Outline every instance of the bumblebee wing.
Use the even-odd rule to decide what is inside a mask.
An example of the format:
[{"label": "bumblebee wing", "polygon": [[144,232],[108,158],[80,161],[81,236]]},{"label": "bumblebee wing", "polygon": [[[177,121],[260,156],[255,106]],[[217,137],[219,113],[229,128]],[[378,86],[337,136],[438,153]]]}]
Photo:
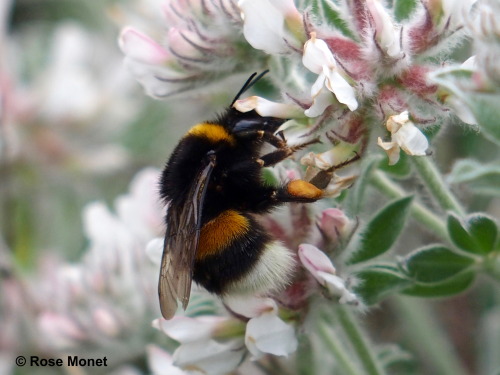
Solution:
[{"label": "bumblebee wing", "polygon": [[186,309],[190,295],[194,261],[198,244],[201,225],[201,212],[206,191],[211,173],[215,165],[215,152],[209,152],[189,191],[185,204],[180,206],[174,202],[170,202],[166,218],[166,229],[158,289],[161,313],[165,319],[170,319],[174,316],[177,309],[177,300],[181,301],[183,308]]}]

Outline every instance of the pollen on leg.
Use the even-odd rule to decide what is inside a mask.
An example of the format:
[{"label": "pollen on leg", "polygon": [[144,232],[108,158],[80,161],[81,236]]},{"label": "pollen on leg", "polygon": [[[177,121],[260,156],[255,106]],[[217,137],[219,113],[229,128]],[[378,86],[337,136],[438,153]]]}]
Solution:
[{"label": "pollen on leg", "polygon": [[303,180],[293,180],[288,183],[287,187],[287,191],[290,195],[298,198],[313,199],[317,199],[321,198],[323,194],[322,190],[318,188],[310,183]]}]

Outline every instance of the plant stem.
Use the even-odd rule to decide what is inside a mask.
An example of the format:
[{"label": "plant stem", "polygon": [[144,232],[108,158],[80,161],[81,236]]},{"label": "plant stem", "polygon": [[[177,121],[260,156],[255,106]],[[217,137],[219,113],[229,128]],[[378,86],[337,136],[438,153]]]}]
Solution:
[{"label": "plant stem", "polygon": [[[441,219],[429,210],[420,204],[414,201],[411,207],[411,213],[414,218],[439,237],[448,242],[449,240],[446,226]],[[388,178],[381,171],[373,171],[371,178],[371,183],[382,193],[391,198],[401,198],[407,195],[403,190]]]},{"label": "plant stem", "polygon": [[391,300],[392,305],[396,310],[398,316],[403,318],[402,326],[406,332],[406,336],[410,338],[416,350],[421,352],[426,359],[434,368],[433,373],[444,375],[467,375],[442,328],[435,319],[428,305],[423,301],[410,298],[398,297]]},{"label": "plant stem", "polygon": [[445,184],[440,173],[432,161],[429,157],[413,157],[411,159],[419,174],[425,184],[443,210],[450,210],[461,216],[465,216],[465,211]]},{"label": "plant stem", "polygon": [[337,310],[340,322],[342,327],[359,357],[359,359],[367,373],[371,375],[382,375],[386,373],[378,361],[375,353],[370,348],[370,344],[359,327],[356,320],[347,306],[340,305]]},{"label": "plant stem", "polygon": [[354,364],[354,362],[349,356],[344,349],[343,344],[340,344],[340,341],[335,339],[336,338],[332,333],[325,319],[321,319],[318,328],[319,333],[321,338],[331,353],[335,358],[337,363],[342,371],[340,373],[347,375],[359,375],[359,370]]}]

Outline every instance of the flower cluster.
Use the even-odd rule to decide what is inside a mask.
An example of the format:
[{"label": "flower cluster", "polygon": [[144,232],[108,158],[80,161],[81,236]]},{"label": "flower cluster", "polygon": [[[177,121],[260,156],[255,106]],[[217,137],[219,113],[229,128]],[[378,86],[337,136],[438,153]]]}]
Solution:
[{"label": "flower cluster", "polygon": [[[400,130],[399,136],[386,125],[397,148],[381,140],[378,144],[389,153],[391,163],[396,162],[395,152],[400,149],[411,155],[426,155],[425,142],[413,142],[424,137],[421,128],[448,116],[449,107],[444,105],[436,84],[429,79],[429,75],[441,66],[432,63],[430,58],[453,46],[466,34],[464,17],[470,10],[475,1],[424,1],[405,19],[396,19],[380,0],[361,2],[350,2],[338,7],[332,3],[320,3],[312,14],[306,2],[301,12],[292,0],[270,1],[238,1],[227,0],[219,2],[193,1],[189,2],[165,1],[162,7],[168,32],[156,40],[130,27],[125,28],[120,37],[120,45],[126,56],[127,63],[149,93],[155,96],[164,96],[188,90],[224,75],[257,69],[265,63],[271,68],[271,75],[286,99],[283,103],[274,103],[260,97],[253,97],[234,103],[239,111],[255,110],[261,114],[291,119],[284,127],[286,136],[293,128],[303,137],[315,134],[329,134],[335,139],[334,145],[345,142],[355,146],[354,150],[362,154],[368,145],[369,135],[373,132],[383,135],[384,130],[381,125],[394,116],[407,116],[412,125],[412,137],[402,136],[407,126]],[[338,19],[332,19],[331,14],[336,14]]]},{"label": "flower cluster", "polygon": [[[144,250],[148,241],[162,231],[162,210],[158,203],[156,188],[158,170],[146,169],[138,174],[131,185],[130,193],[119,197],[116,202],[116,213],[112,213],[102,202],[94,202],[86,206],[83,215],[84,227],[89,244],[82,259],[75,263],[65,262],[48,253],[40,263],[37,274],[25,278],[13,272],[8,281],[2,287],[1,313],[9,327],[0,345],[4,347],[6,353],[14,354],[20,345],[55,355],[59,353],[84,350],[89,356],[96,351],[116,358],[115,354],[134,356],[140,355],[151,338],[152,332],[148,329],[149,322],[159,314],[156,292],[158,268],[149,259]],[[20,331],[25,323],[29,329],[28,344],[19,342],[25,335]]]},{"label": "flower cluster", "polygon": [[[271,81],[282,92],[282,100],[274,101],[257,96],[238,99],[233,106],[240,112],[256,111],[260,115],[288,119],[280,129],[290,145],[321,140],[324,146],[315,145],[299,161],[306,169],[304,179],[322,188],[327,196],[338,197],[356,181],[360,167],[354,163],[367,157],[377,143],[387,154],[390,166],[398,162],[401,151],[416,157],[428,155],[429,144],[423,128],[448,118],[452,104],[446,101],[434,77],[442,67],[443,54],[467,35],[465,15],[473,9],[474,1],[423,0],[405,14],[399,14],[383,5],[380,0],[328,2],[301,2],[299,7],[293,0],[253,0],[191,1],[171,0],[162,2],[165,31],[147,34],[130,27],[122,31],[119,41],[126,63],[151,96],[162,97],[182,93],[186,95],[194,89],[236,74],[269,68]],[[153,369],[160,363],[189,371],[212,374],[225,373],[235,369],[248,355],[257,360],[266,354],[285,356],[296,351],[298,326],[306,317],[311,295],[319,291],[328,296],[337,296],[340,303],[362,306],[362,302],[352,290],[351,278],[339,276],[331,260],[333,248],[349,238],[356,225],[338,208],[329,208],[320,213],[298,203],[261,219],[267,230],[290,249],[300,264],[288,289],[274,295],[243,300],[225,299],[218,315],[187,313],[170,321],[158,320],[153,325],[179,344],[172,357],[157,347],[151,348],[150,357]],[[297,166],[283,171],[281,179],[293,180],[303,174]],[[158,239],[149,245],[150,254],[159,261],[162,240]]]}]

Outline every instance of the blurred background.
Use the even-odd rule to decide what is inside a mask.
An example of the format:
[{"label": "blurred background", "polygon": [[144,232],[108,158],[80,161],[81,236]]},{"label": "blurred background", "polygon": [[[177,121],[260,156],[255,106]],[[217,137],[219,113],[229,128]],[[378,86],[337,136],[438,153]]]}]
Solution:
[{"label": "blurred background", "polygon": [[[154,175],[163,165],[180,136],[191,125],[220,111],[234,94],[238,80],[208,95],[164,101],[150,99],[123,66],[123,56],[118,47],[117,38],[122,27],[156,18],[159,0],[0,0],[0,270],[3,279],[2,302],[4,306],[28,306],[17,285],[8,285],[11,272],[54,276],[51,262],[69,265],[80,260],[93,243],[92,210],[91,202],[103,202],[99,209],[114,211],[117,197],[133,193],[130,186],[137,173],[147,168]],[[440,326],[452,339],[455,353],[463,362],[465,375],[480,367],[485,375],[493,372],[498,361],[493,353],[500,353],[500,317],[498,291],[488,283],[486,288],[476,287],[457,297],[430,303],[432,310],[439,313]],[[127,343],[132,360],[123,361],[125,368],[116,363],[112,371],[125,374],[147,373],[143,354],[145,346],[155,334],[149,323],[157,316],[155,289],[147,286],[149,300],[136,303],[148,304],[148,313],[137,313],[142,320],[132,329],[132,321],[122,323],[131,329],[113,336],[105,314],[88,324],[107,333],[114,340],[95,339],[107,349],[98,354],[122,352],[122,357],[128,354],[116,343],[124,337],[133,337]],[[12,356],[18,353],[39,353],[44,344],[48,354],[56,339],[75,331],[73,337],[77,342],[79,336],[70,323],[64,335],[48,330],[53,335],[39,336],[35,349],[30,324],[46,327],[43,322],[28,322],[6,315],[0,317],[0,374],[33,373],[33,369],[15,368]],[[436,155],[439,167],[446,173],[450,172],[453,161],[473,155],[477,160],[488,160],[497,153],[495,146],[473,130],[457,126],[447,128],[439,134],[439,149]],[[405,319],[412,319],[408,306],[390,300],[367,315],[366,326],[372,330],[375,341],[387,342],[407,340],[419,330],[405,333]],[[470,211],[484,210],[498,217],[498,173],[474,186],[475,191],[457,191],[460,196],[474,199],[467,202]],[[154,284],[156,264],[143,271],[150,275]],[[40,297],[49,304],[58,302],[49,298],[42,290]],[[68,279],[56,279],[54,286],[66,283]],[[48,369],[36,369],[37,373],[55,373]],[[156,226],[154,235],[161,235],[161,226]],[[148,338],[137,338],[141,329]],[[169,344],[164,337],[161,341],[167,349]],[[128,314],[114,311],[120,318]],[[88,345],[89,354],[96,348]],[[407,346],[418,353],[419,348]]]},{"label": "blurred background", "polygon": [[67,259],[77,259],[85,247],[81,217],[82,207],[90,201],[97,199],[110,203],[120,193],[125,192],[132,177],[137,171],[146,166],[162,167],[178,137],[187,127],[205,116],[206,101],[185,110],[180,101],[161,102],[146,96],[140,86],[122,66],[123,56],[118,47],[117,40],[120,28],[134,21],[132,17],[159,9],[158,1],[117,1],[35,0],[7,1],[1,3],[0,73],[1,105],[0,151],[1,155],[1,227],[5,243],[16,255],[16,259],[25,266],[33,265],[38,256],[45,251],[62,251]]}]

